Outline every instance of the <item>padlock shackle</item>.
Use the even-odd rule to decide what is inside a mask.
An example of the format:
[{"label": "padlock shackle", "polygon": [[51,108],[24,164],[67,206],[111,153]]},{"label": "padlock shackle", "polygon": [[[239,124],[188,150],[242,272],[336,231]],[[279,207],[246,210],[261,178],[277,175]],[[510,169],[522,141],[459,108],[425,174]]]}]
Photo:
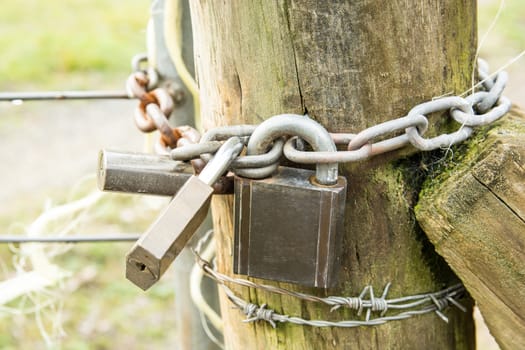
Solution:
[{"label": "padlock shackle", "polygon": [[211,187],[229,167],[234,159],[238,156],[244,146],[239,137],[231,137],[222,145],[211,160],[207,164],[199,175],[199,179]]},{"label": "padlock shackle", "polygon": [[[247,155],[256,155],[265,153],[272,142],[276,139],[283,136],[298,136],[310,144],[314,151],[333,152],[337,151],[335,144],[327,130],[323,126],[307,116],[292,114],[280,114],[266,120],[258,126],[250,137],[247,147]],[[337,183],[338,173],[338,163],[330,163],[328,164],[317,164],[316,169],[316,181],[322,185],[332,185]]]}]

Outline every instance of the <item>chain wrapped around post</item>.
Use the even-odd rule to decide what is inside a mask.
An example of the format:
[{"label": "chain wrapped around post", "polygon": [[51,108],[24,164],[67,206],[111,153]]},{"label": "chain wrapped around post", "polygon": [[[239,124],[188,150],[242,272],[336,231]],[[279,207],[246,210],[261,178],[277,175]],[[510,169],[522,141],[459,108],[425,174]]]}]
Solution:
[{"label": "chain wrapped around post", "polygon": [[[299,131],[294,123],[271,125],[271,138],[263,139],[254,136],[261,133],[258,125],[243,125],[223,126],[209,130],[201,137],[195,129],[186,126],[172,128],[167,121],[173,107],[161,89],[148,90],[148,76],[143,72],[135,72],[128,80],[128,90],[141,100],[136,120],[137,126],[146,133],[157,129],[162,134],[156,149],[158,153],[167,154],[176,161],[191,161],[197,174],[226,140],[234,136],[238,137],[247,149],[247,155],[239,155],[230,163],[229,170],[242,177],[258,178],[271,176],[283,157],[295,163],[324,165],[360,161],[410,145],[420,150],[426,151],[450,147],[468,138],[473,132],[473,128],[494,122],[507,113],[512,103],[502,95],[508,76],[502,71],[493,79],[479,63],[481,81],[477,86],[484,90],[475,91],[467,97],[454,96],[435,99],[415,106],[405,116],[372,126],[356,134],[344,133],[329,134],[335,145],[345,145],[346,150],[329,152],[304,150],[305,141],[314,147],[315,140],[303,140]],[[466,311],[458,301],[466,291],[461,284],[450,286],[440,291],[391,299],[387,299],[390,283],[386,285],[380,296],[375,296],[372,286],[366,286],[360,295],[353,297],[337,296],[321,297],[290,291],[279,287],[255,283],[246,279],[231,277],[220,273],[213,268],[212,264],[198,255],[209,234],[198,243],[195,253],[199,267],[223,288],[229,300],[247,316],[246,322],[265,321],[275,327],[277,322],[283,322],[320,327],[350,327],[378,325],[389,321],[405,319],[417,315],[434,312],[444,321],[448,321],[442,310],[451,305]],[[263,290],[272,293],[291,296],[305,301],[322,303],[330,306],[332,311],[342,308],[354,309],[359,317],[365,311],[365,316],[354,320],[331,321],[321,320],[310,320],[279,314],[265,305],[250,304],[237,296],[227,287],[231,284]],[[429,124],[427,114],[444,111],[460,124],[456,131],[430,138],[423,138]],[[373,312],[380,314],[374,318]],[[252,151],[257,146],[257,152]]]},{"label": "chain wrapped around post", "polygon": [[[304,143],[292,129],[284,132],[289,138],[283,137],[275,140],[264,154],[248,155],[238,157],[231,165],[231,170],[240,176],[252,178],[258,178],[270,176],[283,155],[292,162],[303,164],[321,164],[353,162],[366,160],[374,156],[396,150],[410,145],[424,152],[440,148],[448,148],[470,137],[474,128],[494,122],[507,113],[511,105],[510,100],[501,95],[509,77],[506,72],[500,72],[492,79],[480,61],[479,75],[482,80],[478,85],[487,91],[477,91],[466,97],[454,96],[435,99],[413,107],[406,116],[384,122],[370,127],[356,134],[342,133],[334,133],[330,134],[336,145],[346,145],[346,150],[334,152],[304,151],[299,145]],[[170,154],[174,160],[187,160],[200,158],[206,162],[220,145],[220,141],[232,136],[236,136],[249,139],[258,126],[254,125],[234,125],[209,129],[198,144],[185,146],[172,150]],[[449,134],[442,134],[429,139],[423,137],[429,125],[427,114],[445,110],[460,126],[456,131]]]},{"label": "chain wrapped around post", "polygon": [[[282,126],[276,125],[276,132],[279,136],[267,143],[257,154],[241,155],[232,162],[229,170],[239,176],[250,178],[262,178],[271,176],[284,157],[290,161],[301,164],[324,164],[363,161],[377,155],[396,150],[411,145],[417,149],[426,151],[441,148],[448,148],[468,138],[472,133],[474,128],[491,123],[499,119],[510,109],[511,103],[502,93],[508,78],[507,73],[501,72],[493,77],[489,74],[485,64],[481,60],[478,65],[480,82],[474,86],[481,91],[475,91],[467,97],[454,96],[435,99],[415,106],[405,116],[372,126],[356,134],[348,133],[331,133],[330,135],[335,144],[346,148],[335,152],[305,151],[305,142],[293,127],[281,131]],[[135,122],[138,128],[144,132],[159,131],[160,137],[155,145],[155,153],[169,156],[176,161],[190,161],[197,175],[225,140],[233,136],[239,137],[246,147],[259,125],[234,125],[217,127],[209,130],[201,136],[197,130],[188,126],[171,127],[169,119],[174,107],[173,99],[166,89],[154,87],[159,78],[154,69],[141,67],[148,60],[143,56],[134,57],[132,66],[134,71],[127,80],[127,92],[141,101],[135,112]],[[442,134],[429,139],[423,137],[429,125],[427,114],[445,110],[460,125],[456,131],[449,134]],[[224,176],[214,186],[217,193],[229,193],[233,187],[231,176]]]}]

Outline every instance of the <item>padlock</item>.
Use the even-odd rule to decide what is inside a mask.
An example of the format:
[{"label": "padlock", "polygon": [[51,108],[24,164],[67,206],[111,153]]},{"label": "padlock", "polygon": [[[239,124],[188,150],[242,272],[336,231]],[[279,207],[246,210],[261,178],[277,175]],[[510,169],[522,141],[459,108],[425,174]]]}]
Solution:
[{"label": "padlock", "polygon": [[233,137],[224,143],[198,176],[191,176],[158,218],[134,245],[126,257],[126,278],[144,290],[156,283],[188,242],[204,220],[207,214],[213,190],[212,186],[227,169],[233,160],[242,151],[243,145],[239,138]]},{"label": "padlock", "polygon": [[[306,286],[327,288],[335,284],[338,271],[344,227],[344,211],[346,200],[346,178],[338,176],[338,164],[319,164],[315,171],[280,166],[270,178],[256,180],[236,176],[234,186],[235,197],[234,208],[235,231],[234,254],[234,273],[277,281],[294,283]],[[279,115],[266,120],[255,130],[248,143],[247,154],[260,154],[266,151],[272,140],[285,135],[296,135],[308,142],[315,151],[336,152],[336,147],[329,134],[321,125],[305,116],[291,115]]]}]

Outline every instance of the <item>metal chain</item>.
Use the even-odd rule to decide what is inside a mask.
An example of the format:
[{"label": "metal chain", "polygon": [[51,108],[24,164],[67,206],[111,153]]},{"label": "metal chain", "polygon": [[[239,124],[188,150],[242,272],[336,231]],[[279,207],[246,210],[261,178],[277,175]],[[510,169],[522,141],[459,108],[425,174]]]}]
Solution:
[{"label": "metal chain", "polygon": [[[472,134],[474,128],[492,123],[507,113],[512,103],[502,93],[508,79],[507,72],[500,72],[493,80],[489,78],[485,65],[479,62],[479,75],[482,79],[481,87],[489,90],[475,92],[464,99],[459,96],[445,97],[422,103],[412,108],[406,116],[384,122],[363,130],[357,134],[343,133],[334,133],[330,134],[335,144],[347,146],[345,151],[327,152],[304,151],[300,145],[304,142],[293,134],[283,143],[281,138],[277,140],[266,154],[243,156],[238,157],[231,167],[232,171],[241,176],[252,178],[270,176],[277,166],[282,155],[292,162],[304,164],[342,163],[366,160],[374,156],[402,148],[410,144],[419,150],[426,151],[449,147],[465,140]],[[235,136],[249,138],[258,125],[235,125],[215,128],[208,131],[202,138],[199,144],[172,150],[170,154],[174,160],[186,160],[200,158],[206,162],[220,145],[219,141]],[[429,139],[423,137],[428,127],[428,114],[445,111],[460,125],[454,133],[440,135]]]},{"label": "metal chain", "polygon": [[[411,144],[420,150],[428,151],[444,147],[449,147],[463,141],[471,135],[472,131],[471,127],[485,125],[498,119],[508,112],[511,104],[509,100],[501,95],[509,77],[505,72],[501,72],[496,77],[488,92],[477,92],[464,99],[458,96],[437,99],[417,105],[410,110],[407,116],[385,122],[368,128],[353,136],[346,134],[350,141],[347,147],[347,151],[339,152],[335,155],[316,152],[301,152],[296,149],[292,139],[288,140],[284,149],[285,156],[290,160],[300,163],[350,162],[368,159],[373,156],[395,150]],[[426,131],[428,124],[427,114],[447,110],[455,121],[462,124],[456,132],[449,134],[445,134],[426,140],[422,136]],[[385,137],[404,130],[404,134],[390,138]],[[373,139],[386,138],[380,142],[372,143]],[[487,79],[487,75],[479,74]],[[476,114],[477,111],[484,114]]]},{"label": "metal chain", "polygon": [[[200,133],[195,129],[189,126],[184,126],[172,127],[169,123],[169,119],[175,106],[173,99],[166,88],[155,88],[158,83],[159,79],[158,75],[155,69],[147,65],[147,56],[144,54],[139,54],[132,58],[132,68],[133,72],[128,78],[126,84],[127,92],[141,101],[135,111],[135,123],[139,130],[147,133],[158,130],[160,134],[160,138],[155,145],[155,151],[159,154],[167,154],[170,150],[179,147],[191,147],[191,145],[199,143],[200,139]],[[205,166],[205,162],[198,159],[186,159],[191,160],[195,173],[199,173]],[[145,65],[148,69],[140,69]],[[214,152],[221,146],[219,145]]]},{"label": "metal chain", "polygon": [[159,76],[157,70],[152,66],[148,64],[148,60],[147,53],[140,53],[133,56],[131,60],[131,66],[132,72],[142,72],[146,74],[148,78],[147,89],[149,91],[154,89],[158,85],[159,81]]},{"label": "metal chain", "polygon": [[[387,299],[391,283],[387,284],[379,297],[375,295],[372,285],[365,286],[361,293],[357,297],[337,296],[320,297],[288,290],[275,286],[260,284],[241,278],[235,278],[219,273],[211,264],[200,256],[203,247],[212,235],[213,230],[209,230],[197,243],[193,251],[197,259],[197,263],[208,276],[222,287],[231,302],[247,316],[246,322],[252,322],[261,320],[270,323],[275,329],[277,321],[319,327],[351,327],[379,325],[389,321],[405,319],[417,315],[434,312],[447,323],[448,319],[441,311],[452,304],[465,313],[467,309],[457,301],[462,298],[465,293],[465,289],[462,284],[456,284],[437,292],[420,294],[391,299]],[[258,289],[271,293],[290,296],[304,301],[321,303],[331,307],[330,311],[334,311],[340,308],[348,308],[356,311],[356,315],[360,317],[365,310],[365,319],[347,320],[340,321],[310,320],[278,314],[273,309],[268,309],[266,304],[260,305],[250,303],[235,295],[228,285],[229,284]],[[379,313],[379,317],[374,317],[372,313]]]}]

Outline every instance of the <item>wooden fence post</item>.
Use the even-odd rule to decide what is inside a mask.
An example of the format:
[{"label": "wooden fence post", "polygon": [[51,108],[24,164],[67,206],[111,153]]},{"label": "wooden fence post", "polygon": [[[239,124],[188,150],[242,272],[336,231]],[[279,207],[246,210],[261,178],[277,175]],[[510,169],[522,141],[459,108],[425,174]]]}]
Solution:
[{"label": "wooden fence post", "polygon": [[[218,125],[258,123],[274,115],[284,113],[307,113],[332,132],[357,132],[368,126],[405,115],[414,105],[448,93],[459,94],[470,86],[476,43],[476,1],[453,0],[419,1],[381,0],[341,1],[285,0],[277,1],[221,1],[197,0],[190,2],[193,26],[196,72],[201,93],[203,126],[207,129]],[[416,162],[398,160],[404,155],[397,152],[360,163],[341,166],[348,182],[344,255],[338,288],[328,291],[332,295],[356,295],[369,283],[380,292],[387,282],[392,282],[390,298],[441,289],[455,280],[454,274],[437,255],[416,222],[413,210],[421,180],[415,174]],[[448,325],[433,313],[366,329],[318,328],[281,324],[275,329],[264,323],[242,323],[243,315],[222,295],[221,303],[225,329],[225,341],[228,349],[448,349],[473,349],[474,345],[472,316],[453,308],[447,309]],[[357,317],[349,311],[331,313],[327,307],[258,291],[234,288],[235,293],[251,301],[268,306],[281,313],[315,319],[339,319]],[[233,237],[233,202],[231,197],[216,196],[212,203],[215,232],[218,244],[218,263],[220,271],[231,274]],[[281,284],[290,289],[322,295],[322,291]],[[436,116],[431,127],[443,133],[442,117]]]},{"label": "wooden fence post", "polygon": [[462,160],[446,167],[438,176],[425,183],[421,198],[416,208],[416,216],[437,251],[459,276],[476,302],[492,334],[502,349],[517,349],[525,345],[525,320],[522,313],[525,308],[525,152],[525,113],[515,107],[502,121],[486,128],[464,146],[465,150],[461,154]]},{"label": "wooden fence post", "polygon": [[[190,293],[190,275],[195,261],[194,256],[189,248],[185,248],[174,262],[172,270],[176,281],[174,288],[175,292],[174,306],[176,315],[177,329],[175,329],[177,342],[175,345],[178,350],[214,350],[218,349],[217,345],[209,338],[202,326],[201,313],[193,303]],[[155,36],[154,49],[155,67],[162,79],[168,80],[176,84],[177,88],[183,89],[185,98],[182,105],[178,105],[170,120],[178,125],[193,125],[194,107],[193,101],[190,91],[184,85],[174,65],[167,48],[164,30],[165,20],[171,20],[166,18],[166,2],[171,0],[152,0],[151,11]],[[181,30],[182,34],[182,55],[188,69],[193,75],[193,42],[191,32],[191,22],[189,14],[189,6],[187,1],[178,1],[176,5],[182,16]],[[204,281],[202,291],[208,302],[216,309],[218,303],[217,287]],[[211,220],[207,219],[198,231],[196,236],[202,236],[211,226]],[[172,32],[176,31],[177,23],[172,23]]]}]

